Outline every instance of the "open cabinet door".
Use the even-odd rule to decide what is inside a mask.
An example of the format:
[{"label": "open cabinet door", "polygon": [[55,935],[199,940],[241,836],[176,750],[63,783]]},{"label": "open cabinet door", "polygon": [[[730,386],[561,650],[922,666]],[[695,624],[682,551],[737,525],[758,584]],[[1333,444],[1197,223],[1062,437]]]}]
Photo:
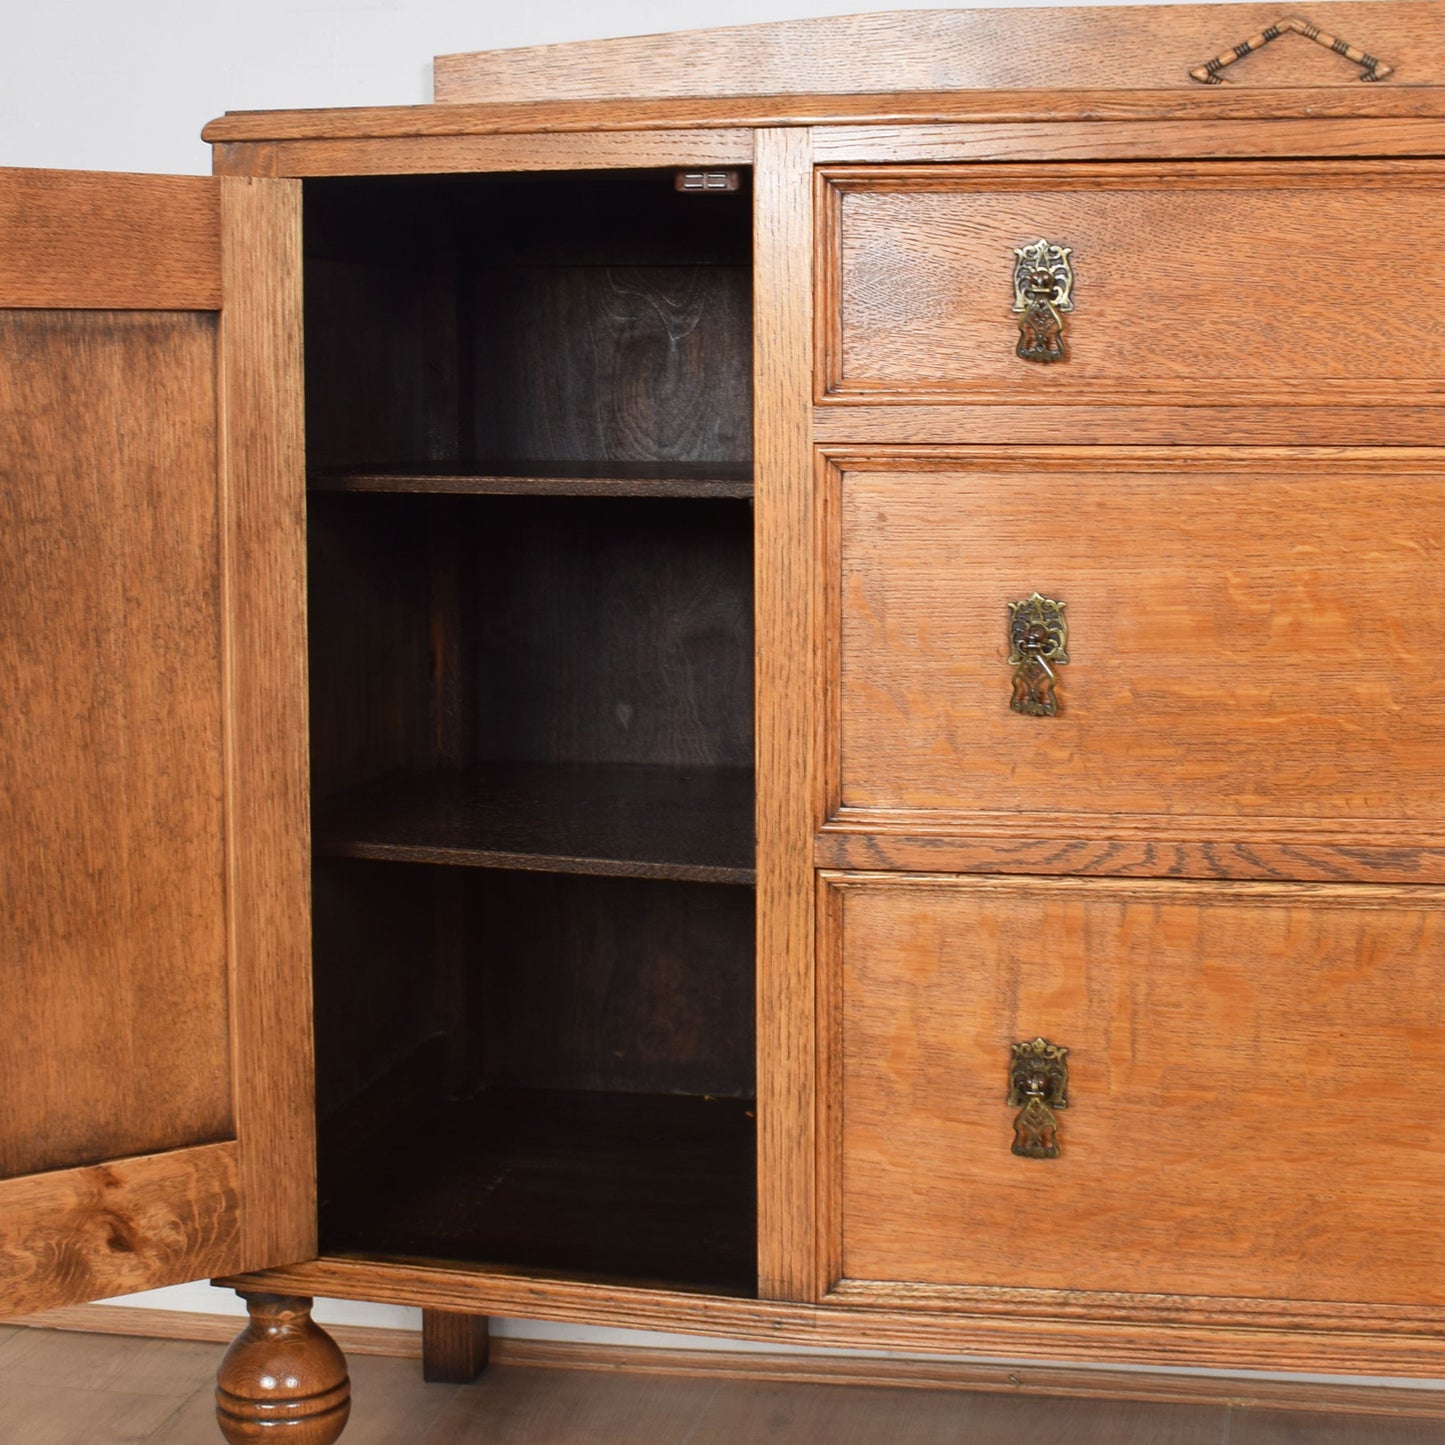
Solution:
[{"label": "open cabinet door", "polygon": [[0,755],[0,1314],[17,1313],[309,1257],[315,1248],[304,675],[304,484],[301,436],[299,187],[293,182],[126,176],[0,170],[0,676],[5,680]]}]

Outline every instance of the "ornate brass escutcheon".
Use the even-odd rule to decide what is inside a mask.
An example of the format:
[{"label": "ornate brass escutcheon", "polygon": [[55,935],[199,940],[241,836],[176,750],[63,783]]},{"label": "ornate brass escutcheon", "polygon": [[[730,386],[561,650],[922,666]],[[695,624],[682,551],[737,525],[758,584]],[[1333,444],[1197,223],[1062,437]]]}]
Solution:
[{"label": "ornate brass escutcheon", "polygon": [[1014,667],[1010,709],[1029,716],[1057,716],[1060,710],[1055,691],[1057,681],[1056,666],[1068,663],[1066,605],[1035,592],[1028,598],[1009,604],[1009,664]]},{"label": "ornate brass escutcheon", "polygon": [[1071,248],[1041,240],[1015,249],[1013,313],[1018,316],[1019,339],[1015,353],[1022,359],[1042,363],[1062,361],[1068,357],[1063,334],[1063,314],[1074,310],[1072,297],[1073,277],[1070,260]]},{"label": "ornate brass escutcheon", "polygon": [[1051,1044],[1042,1037],[1012,1044],[1008,1105],[1022,1106],[1014,1121],[1013,1153],[1021,1157],[1043,1159],[1057,1158],[1060,1152],[1058,1139],[1059,1123],[1054,1111],[1068,1107],[1068,1048]]}]

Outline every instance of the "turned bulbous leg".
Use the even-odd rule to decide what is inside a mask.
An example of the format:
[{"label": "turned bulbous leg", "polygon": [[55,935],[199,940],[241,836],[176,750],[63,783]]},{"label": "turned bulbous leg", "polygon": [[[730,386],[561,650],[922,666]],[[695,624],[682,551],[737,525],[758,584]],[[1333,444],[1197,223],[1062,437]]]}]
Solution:
[{"label": "turned bulbous leg", "polygon": [[331,1445],[343,1432],[350,1413],[350,1383],[344,1356],[331,1338],[310,1319],[310,1298],[244,1293],[251,1320],[223,1357],[217,1380],[217,1418],[223,1436],[234,1445]]}]

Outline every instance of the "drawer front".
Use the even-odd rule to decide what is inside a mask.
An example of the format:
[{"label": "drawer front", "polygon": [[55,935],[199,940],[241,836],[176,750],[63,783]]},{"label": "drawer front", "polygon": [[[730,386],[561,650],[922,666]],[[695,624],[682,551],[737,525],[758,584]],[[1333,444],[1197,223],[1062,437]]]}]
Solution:
[{"label": "drawer front", "polygon": [[[1165,166],[953,166],[834,169],[820,172],[819,400],[1027,404],[1160,403],[1314,406],[1445,400],[1445,338],[1428,273],[1445,244],[1445,166],[1435,162],[1268,163]],[[1022,359],[1015,251],[1041,240],[1068,250],[1073,287],[1060,302],[1063,360],[1048,365]]]},{"label": "drawer front", "polygon": [[[833,1272],[841,1292],[871,1281],[875,1292],[919,1300],[921,1290],[1048,1290],[1434,1307],[1445,1303],[1445,1138],[1431,1114],[1445,1066],[1445,1010],[1438,985],[1445,956],[1445,892],[1294,885],[1224,885],[824,875],[825,967],[833,1233]],[[1067,1108],[1055,1108],[1057,1158],[1023,1157],[1012,1152],[1020,1106],[1008,1102],[1011,1045],[1039,1037],[1067,1049]]]},{"label": "drawer front", "polygon": [[[830,519],[830,672],[833,814],[840,826],[927,829],[980,824],[1029,829],[1224,827],[1225,835],[1280,837],[1309,831],[1376,841],[1438,834],[1445,819],[1445,678],[1437,596],[1445,550],[1445,457],[1438,453],[1248,452],[1123,449],[976,451],[832,457],[824,507]],[[1013,711],[1019,668],[1010,663],[1010,605],[1038,594],[1065,605],[1067,664],[1053,664],[1055,717]]]}]

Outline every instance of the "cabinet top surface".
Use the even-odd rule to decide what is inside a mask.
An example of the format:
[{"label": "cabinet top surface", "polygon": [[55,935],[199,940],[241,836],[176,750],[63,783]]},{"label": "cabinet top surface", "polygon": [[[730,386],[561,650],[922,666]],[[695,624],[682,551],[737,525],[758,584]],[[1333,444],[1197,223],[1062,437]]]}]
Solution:
[{"label": "cabinet top surface", "polygon": [[1285,0],[1264,3],[911,11],[813,19],[437,57],[434,104],[418,106],[230,113],[205,128],[212,142],[936,122],[1170,119],[1435,117],[1445,115],[1445,29],[1438,0],[1337,0],[1296,6]]}]

